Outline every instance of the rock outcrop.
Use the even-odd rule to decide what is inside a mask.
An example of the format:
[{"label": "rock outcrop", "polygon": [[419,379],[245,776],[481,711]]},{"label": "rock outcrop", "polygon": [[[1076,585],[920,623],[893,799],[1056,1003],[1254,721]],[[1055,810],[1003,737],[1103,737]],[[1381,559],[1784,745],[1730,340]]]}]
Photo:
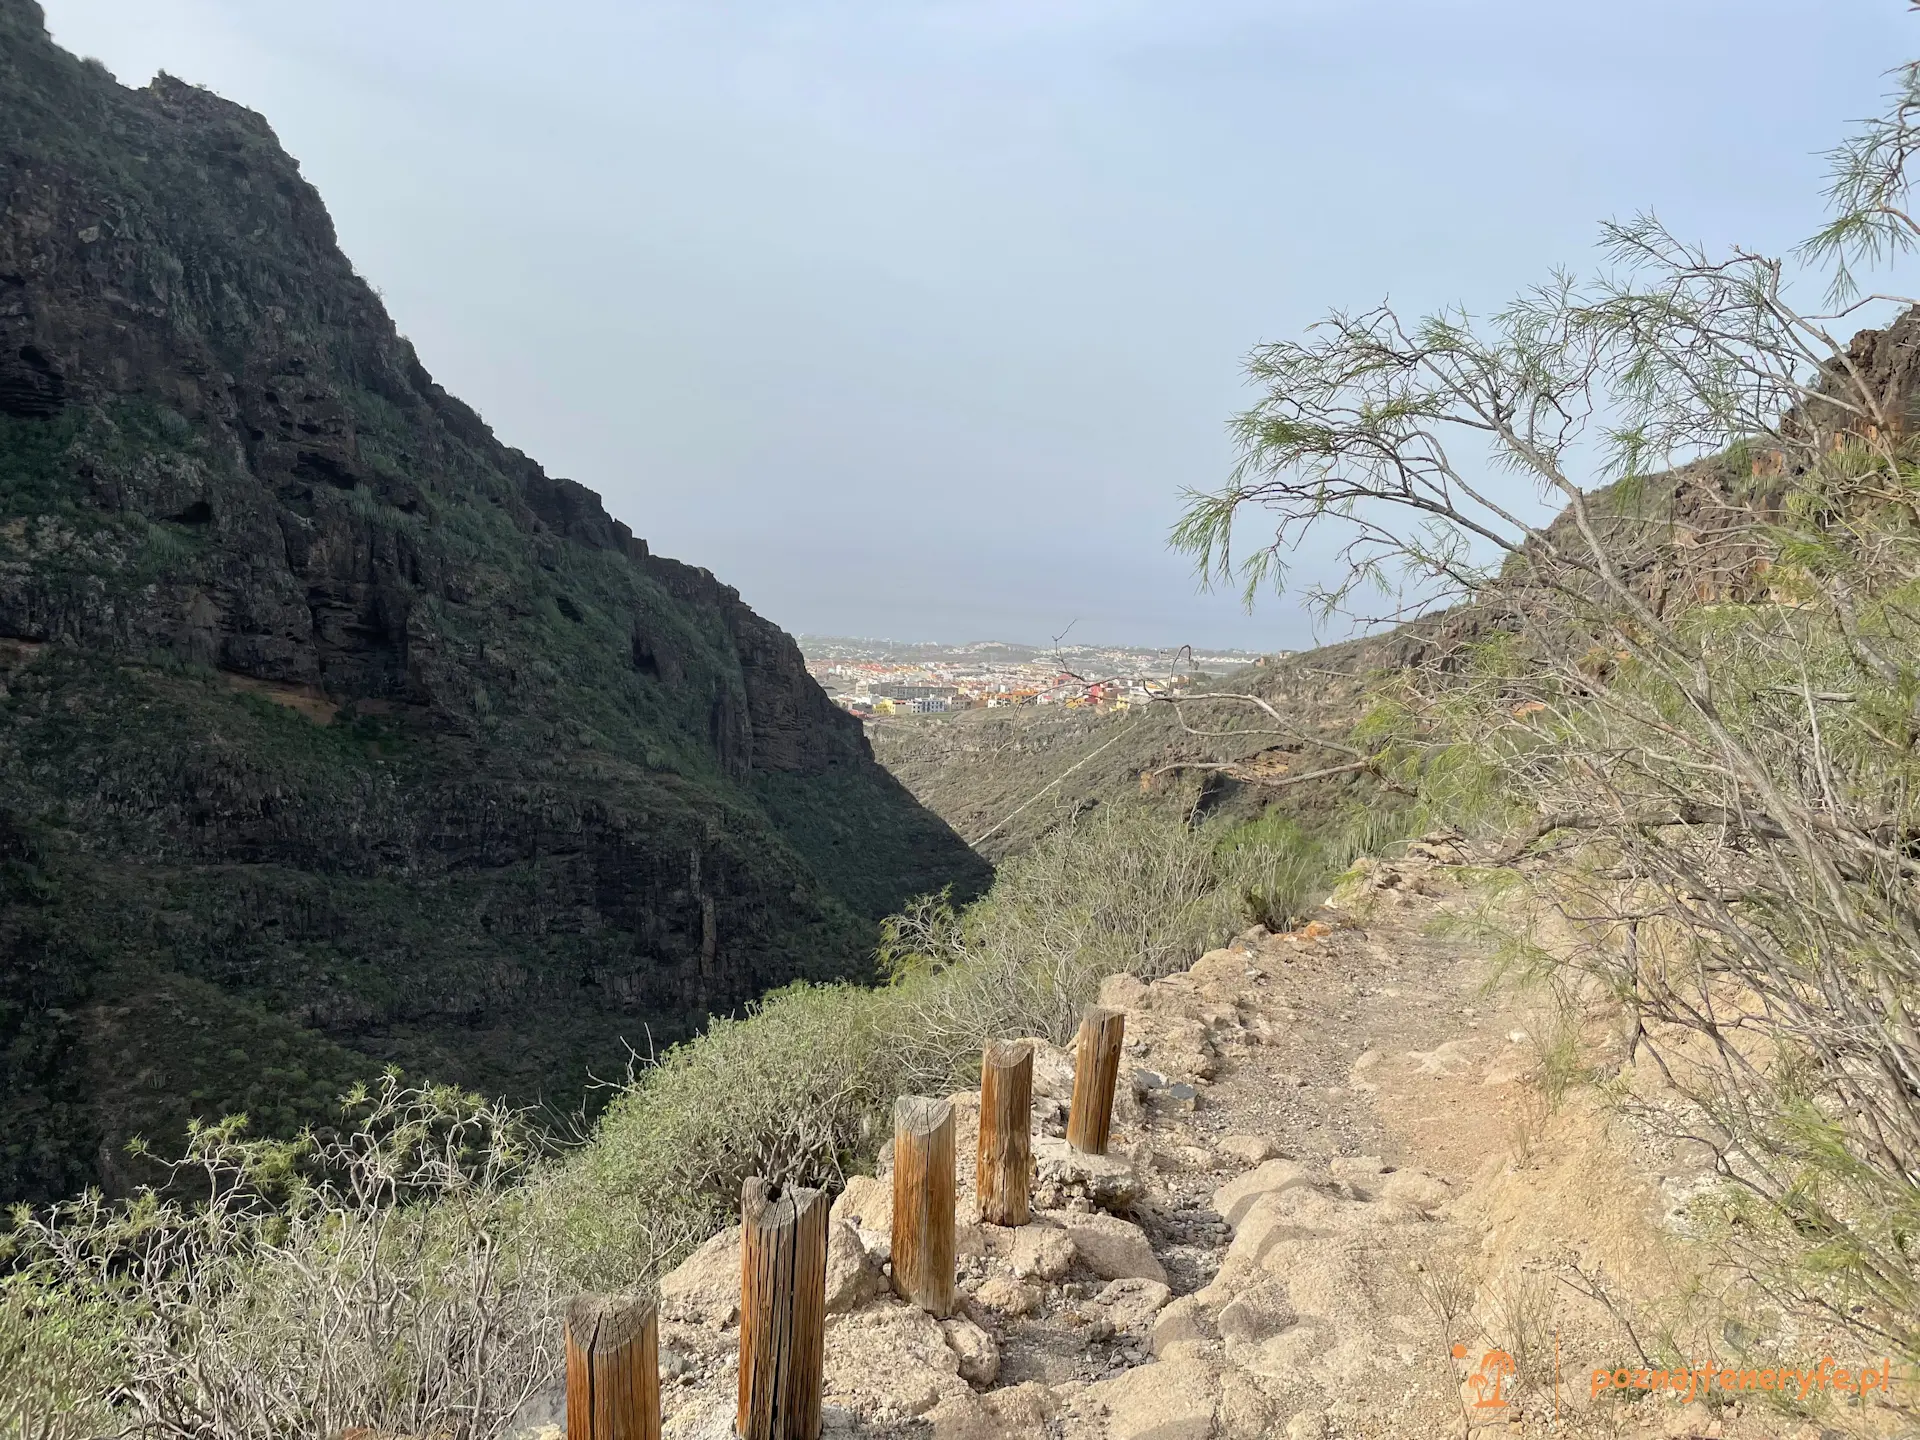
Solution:
[{"label": "rock outcrop", "polygon": [[628,1055],[791,979],[863,973],[879,917],[917,893],[984,883],[985,865],[875,764],[860,728],[810,681],[795,643],[706,571],[656,556],[584,486],[546,473],[436,383],[338,247],[325,207],[260,116],[165,75],[136,92],[53,46],[32,0],[0,0],[0,1200],[127,1180],[120,1142],[135,1132],[162,1139],[192,1115],[243,1109],[268,1130],[327,1118],[343,1085],[384,1065],[572,1111],[589,1073],[618,1073]]}]

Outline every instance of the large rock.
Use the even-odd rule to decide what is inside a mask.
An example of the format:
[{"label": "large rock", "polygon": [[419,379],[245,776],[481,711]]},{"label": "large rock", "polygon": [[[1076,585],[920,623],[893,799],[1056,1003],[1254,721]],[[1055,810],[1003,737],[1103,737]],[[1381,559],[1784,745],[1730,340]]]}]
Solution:
[{"label": "large rock", "polygon": [[1056,1281],[1064,1277],[1073,1265],[1077,1251],[1071,1235],[1059,1224],[1037,1220],[1015,1230],[1008,1263],[1015,1276],[1025,1279]]},{"label": "large rock", "polygon": [[1028,1382],[983,1394],[948,1397],[923,1418],[933,1431],[929,1440],[1030,1440],[1048,1434],[1048,1423],[1056,1408],[1056,1401],[1046,1386],[1036,1382]]},{"label": "large rock", "polygon": [[1000,1350],[993,1336],[973,1321],[963,1316],[957,1316],[939,1322],[946,1341],[958,1358],[960,1375],[971,1384],[984,1388],[992,1385],[998,1376],[1000,1365]]},{"label": "large rock", "polygon": [[1450,1200],[1452,1192],[1446,1182],[1421,1169],[1395,1171],[1381,1180],[1379,1194],[1383,1201],[1423,1212],[1440,1208]]},{"label": "large rock", "polygon": [[736,1225],[710,1238],[660,1281],[660,1312],[664,1319],[719,1328],[737,1320],[742,1261],[740,1231]]},{"label": "large rock", "polygon": [[1218,1280],[1225,1280],[1236,1274],[1257,1269],[1270,1249],[1278,1243],[1310,1243],[1311,1230],[1295,1222],[1292,1212],[1295,1207],[1283,1203],[1292,1195],[1312,1192],[1302,1188],[1258,1197],[1249,1209],[1243,1212],[1221,1263]]},{"label": "large rock", "polygon": [[[1237,947],[1209,950],[1189,967],[1186,975],[1201,1003],[1237,1004],[1246,997],[1257,969],[1250,949]],[[1271,939],[1266,934],[1256,938],[1250,935],[1246,939],[1253,940],[1255,947]]]},{"label": "large rock", "polygon": [[1144,1278],[1126,1278],[1112,1281],[1095,1296],[1092,1303],[1115,1331],[1144,1336],[1152,1329],[1156,1315],[1169,1303],[1171,1292],[1166,1283]]},{"label": "large rock", "polygon": [[1167,1278],[1164,1268],[1153,1252],[1147,1236],[1138,1226],[1108,1214],[1050,1210],[1046,1217],[1067,1232],[1080,1259],[1095,1274],[1106,1280],[1137,1278],[1165,1283]]},{"label": "large rock", "polygon": [[948,1396],[923,1417],[921,1423],[930,1429],[930,1440],[1015,1440],[1016,1433],[1008,1430],[986,1404],[982,1396],[971,1394]]},{"label": "large rock", "polygon": [[1074,1077],[1074,1056],[1041,1037],[1023,1037],[1018,1043],[1027,1045],[1032,1052],[1032,1093],[1036,1099],[1047,1098],[1063,1106],[1070,1104]]},{"label": "large rock", "polygon": [[890,1183],[870,1176],[856,1175],[848,1178],[842,1192],[833,1203],[830,1216],[833,1220],[851,1224],[861,1230],[882,1234],[890,1234],[892,1213],[892,1188]]},{"label": "large rock", "polygon": [[1221,1137],[1214,1143],[1217,1151],[1228,1158],[1243,1164],[1256,1166],[1267,1160],[1281,1156],[1281,1149],[1271,1138],[1258,1135],[1230,1134]]},{"label": "large rock", "polygon": [[891,1259],[892,1189],[891,1180],[857,1175],[848,1179],[841,1195],[837,1197],[830,1213],[831,1222],[849,1225],[858,1237],[872,1264],[877,1268]]},{"label": "large rock", "polygon": [[1328,1172],[1333,1181],[1342,1182],[1370,1196],[1389,1168],[1378,1155],[1336,1156],[1328,1162]]},{"label": "large rock", "polygon": [[[1151,1068],[1163,1074],[1171,1081],[1179,1080],[1204,1082],[1212,1079],[1217,1072],[1218,1062],[1212,1035],[1206,1024],[1197,1019],[1162,1019],[1157,1016],[1150,1027],[1143,1027],[1147,1061]],[[1155,992],[1167,982],[1156,982]]]},{"label": "large rock", "polygon": [[1214,1370],[1202,1361],[1190,1358],[1155,1362],[1126,1371],[1122,1375],[1090,1386],[1076,1400],[1076,1409],[1096,1405],[1105,1410],[1108,1440],[1211,1440],[1219,1384]]},{"label": "large rock", "polygon": [[1270,1248],[1261,1262],[1265,1273],[1284,1283],[1288,1300],[1302,1318],[1319,1317],[1356,1329],[1375,1323],[1383,1295],[1375,1261],[1380,1249],[1376,1235],[1359,1232],[1317,1236],[1311,1243],[1279,1245]]},{"label": "large rock", "polygon": [[1215,1410],[1215,1440],[1273,1440],[1279,1411],[1273,1400],[1253,1378],[1234,1368],[1226,1368],[1220,1374],[1220,1387]]},{"label": "large rock", "polygon": [[1213,1196],[1213,1209],[1232,1226],[1237,1226],[1260,1199],[1292,1188],[1313,1185],[1313,1176],[1306,1168],[1292,1161],[1276,1159],[1264,1162],[1248,1173],[1220,1187]]},{"label": "large rock", "polygon": [[[980,1305],[1009,1317],[1020,1317],[1032,1314],[1039,1308],[1044,1295],[1042,1288],[1034,1280],[1002,1275],[990,1277],[981,1283],[973,1298]],[[1060,1268],[1063,1275],[1071,1262],[1070,1254],[1066,1264]]]},{"label": "large rock", "polygon": [[1289,1298],[1286,1286],[1278,1281],[1269,1280],[1251,1286],[1219,1310],[1216,1321],[1219,1333],[1224,1340],[1240,1344],[1260,1343],[1296,1324],[1299,1318]]},{"label": "large rock", "polygon": [[829,1317],[825,1345],[825,1395],[830,1402],[877,1417],[925,1415],[948,1397],[970,1393],[960,1373],[961,1361],[938,1322],[918,1308],[884,1297],[854,1313]]},{"label": "large rock", "polygon": [[1139,1011],[1149,1003],[1149,990],[1147,984],[1134,975],[1123,972],[1108,977],[1102,982],[1098,994],[1098,1002],[1101,1006],[1126,1011]]},{"label": "large rock", "polygon": [[1188,1295],[1172,1301],[1159,1312],[1152,1327],[1151,1340],[1155,1354],[1164,1356],[1171,1346],[1202,1343],[1212,1338],[1215,1333],[1204,1301],[1199,1295]]},{"label": "large rock", "polygon": [[843,1221],[830,1221],[826,1281],[826,1308],[829,1314],[855,1310],[880,1293],[884,1286],[884,1278],[853,1226]]},{"label": "large rock", "polygon": [[[1345,1265],[1348,1255],[1380,1245],[1377,1230],[1404,1221],[1406,1212],[1400,1207],[1349,1200],[1310,1186],[1299,1185],[1261,1194],[1243,1214],[1214,1279],[1199,1293],[1217,1309],[1266,1276],[1275,1276],[1292,1283],[1303,1266],[1308,1272],[1331,1265]],[[1303,1313],[1320,1313],[1306,1297],[1319,1283],[1310,1279],[1290,1294]]]},{"label": "large rock", "polygon": [[[1337,1342],[1337,1331],[1331,1322],[1319,1319],[1308,1319],[1295,1324],[1263,1341],[1235,1347],[1233,1358],[1234,1366],[1249,1374],[1281,1382],[1295,1381],[1310,1364],[1321,1361]],[[1377,1344],[1370,1336],[1360,1341],[1363,1351],[1369,1342]]]},{"label": "large rock", "polygon": [[1120,1214],[1128,1212],[1143,1190],[1142,1178],[1131,1159],[1113,1155],[1095,1156],[1075,1150],[1064,1140],[1039,1135],[1032,1140],[1035,1205],[1049,1209],[1063,1208],[1078,1198],[1098,1208]]}]

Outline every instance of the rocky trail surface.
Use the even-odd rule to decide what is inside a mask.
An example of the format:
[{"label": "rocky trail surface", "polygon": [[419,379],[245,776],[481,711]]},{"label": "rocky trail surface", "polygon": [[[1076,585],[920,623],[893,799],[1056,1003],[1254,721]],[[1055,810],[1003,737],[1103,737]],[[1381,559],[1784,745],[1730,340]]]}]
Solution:
[{"label": "rocky trail surface", "polygon": [[[891,1196],[884,1153],[878,1177],[852,1177],[834,1207],[830,1246],[825,1428],[828,1436],[1132,1440],[1539,1435],[1826,1439],[1866,1431],[1753,1393],[1710,1405],[1673,1395],[1590,1396],[1592,1368],[1632,1362],[1633,1287],[1609,1290],[1608,1274],[1646,1272],[1675,1285],[1675,1194],[1699,1182],[1690,1162],[1572,1102],[1546,1107],[1536,1073],[1543,1053],[1522,1012],[1489,1003],[1483,952],[1434,932],[1460,894],[1437,855],[1371,869],[1342,909],[1290,936],[1256,932],[1153,984],[1116,976],[1100,998],[1126,1012],[1125,1060],[1109,1156],[1081,1157],[1063,1141],[1072,1056],[1035,1041],[1035,1220],[1016,1230],[978,1224],[973,1188],[978,1096],[954,1096],[961,1187],[956,1315],[939,1321],[893,1297],[887,1275]],[[729,1435],[737,1376],[739,1232],[719,1234],[662,1282],[665,1434],[687,1440]],[[1566,1275],[1591,1276],[1596,1298],[1578,1295]]]}]

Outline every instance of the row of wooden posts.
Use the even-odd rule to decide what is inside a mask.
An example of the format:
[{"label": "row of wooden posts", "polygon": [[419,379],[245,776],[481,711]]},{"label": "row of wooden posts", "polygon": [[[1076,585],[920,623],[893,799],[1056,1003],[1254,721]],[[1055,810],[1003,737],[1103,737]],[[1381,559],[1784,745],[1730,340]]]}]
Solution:
[{"label": "row of wooden posts", "polygon": [[[744,1183],[742,1199],[739,1382],[735,1431],[740,1440],[816,1440],[821,1432],[829,1198],[823,1190],[774,1184],[755,1176]],[[567,1440],[657,1440],[661,1433],[657,1311],[650,1301],[581,1295],[570,1304],[566,1319]],[[908,1095],[895,1103],[891,1261],[894,1287],[901,1297],[944,1319],[954,1306],[956,1173],[953,1113],[949,1101]],[[1030,1219],[1032,1050],[1024,1043],[995,1041],[983,1053],[976,1185],[982,1222],[1017,1227]],[[1107,1153],[1124,1027],[1122,1012],[1090,1006],[1079,1029],[1068,1131],[1068,1144],[1086,1154]]]}]

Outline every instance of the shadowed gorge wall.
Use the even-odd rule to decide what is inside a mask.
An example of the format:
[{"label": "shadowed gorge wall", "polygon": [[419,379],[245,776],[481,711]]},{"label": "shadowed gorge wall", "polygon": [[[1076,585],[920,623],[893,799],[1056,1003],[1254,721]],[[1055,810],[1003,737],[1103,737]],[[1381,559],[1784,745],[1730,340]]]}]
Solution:
[{"label": "shadowed gorge wall", "polygon": [[874,762],[862,732],[807,677],[796,645],[708,572],[655,556],[582,485],[546,474],[435,383],[338,248],[325,208],[261,117],[166,76],[137,92],[53,46],[31,0],[0,0],[0,1200],[128,1181],[125,1138],[174,1134],[188,1117],[242,1109],[273,1130],[327,1118],[343,1085],[384,1065],[572,1110],[590,1073],[618,1073],[628,1054],[797,977],[865,976],[878,918],[917,892],[984,884],[985,865]]}]

